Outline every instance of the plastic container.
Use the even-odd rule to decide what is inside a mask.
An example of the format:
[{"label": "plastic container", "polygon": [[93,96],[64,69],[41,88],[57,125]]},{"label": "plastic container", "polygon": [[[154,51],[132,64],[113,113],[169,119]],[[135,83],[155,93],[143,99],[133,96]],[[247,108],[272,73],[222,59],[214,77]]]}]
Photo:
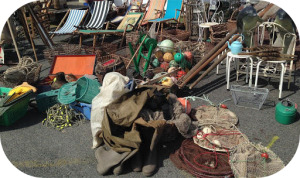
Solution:
[{"label": "plastic container", "polygon": [[101,86],[99,82],[97,80],[93,80],[88,78],[84,76],[79,79],[78,79],[76,83],[77,83],[76,94],[76,100],[80,102],[85,103],[91,104],[94,97],[98,95],[100,92],[100,91],[99,87]]},{"label": "plastic container", "polygon": [[99,82],[97,80],[93,80],[84,76],[80,78],[75,82],[71,82],[64,85],[59,89],[58,97],[58,101],[62,104],[68,104],[72,103],[76,101],[84,103],[91,104],[94,97],[98,95],[100,91],[99,87],[101,86]]},{"label": "plastic container", "polygon": [[236,85],[231,85],[231,87],[230,89],[235,105],[244,107],[249,108],[257,109],[260,110],[269,92],[269,90],[265,88],[257,88],[244,86]]},{"label": "plastic container", "polygon": [[286,125],[291,124],[295,121],[297,113],[297,104],[292,102],[288,100],[284,100],[278,103],[277,104],[275,108],[275,117],[276,121],[280,123],[281,124]]},{"label": "plastic container", "polygon": [[41,112],[45,111],[49,108],[58,103],[57,97],[59,92],[59,88],[58,90],[54,90],[42,93],[37,95],[36,97],[37,107],[40,113]]},{"label": "plastic container", "polygon": [[82,113],[85,117],[86,119],[90,120],[91,116],[91,109],[92,105],[90,104],[83,103],[79,103],[73,102],[75,103],[70,104],[70,108],[71,108],[78,112]]},{"label": "plastic container", "polygon": [[0,102],[2,98],[3,99],[6,95],[7,96],[10,90],[12,90],[12,88],[10,88],[0,87]]},{"label": "plastic container", "polygon": [[34,91],[30,90],[29,91],[18,97],[14,99],[9,102],[6,102],[13,96],[8,96],[3,99],[0,103],[0,125],[8,126],[12,124],[21,118],[26,114],[28,107],[29,101],[33,92]]},{"label": "plastic container", "polygon": [[65,84],[59,89],[58,98],[57,96],[58,101],[62,104],[68,104],[73,103],[76,99],[76,93],[77,83],[75,82],[71,82],[66,84]]}]

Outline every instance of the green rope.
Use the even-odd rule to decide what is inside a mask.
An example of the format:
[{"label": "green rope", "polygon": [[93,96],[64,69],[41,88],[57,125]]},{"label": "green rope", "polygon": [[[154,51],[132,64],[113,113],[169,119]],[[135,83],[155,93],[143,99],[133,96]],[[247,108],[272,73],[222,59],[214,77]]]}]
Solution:
[{"label": "green rope", "polygon": [[230,101],[230,99],[228,99],[224,100],[217,105],[216,105],[208,99],[210,98],[204,94],[203,93],[203,98],[195,96],[189,96],[185,97],[186,101],[186,103],[188,99],[192,99],[190,100],[195,101],[196,99],[200,99],[209,103],[211,106],[218,107],[223,103],[228,102],[226,101]]},{"label": "green rope", "polygon": [[69,105],[67,105],[57,104],[53,106],[46,111],[47,115],[47,119],[46,117],[41,123],[47,127],[51,127],[54,128],[58,130],[61,130],[67,127],[76,126],[83,123],[84,117],[84,115],[80,113],[81,114],[77,114],[74,110],[69,107]]}]

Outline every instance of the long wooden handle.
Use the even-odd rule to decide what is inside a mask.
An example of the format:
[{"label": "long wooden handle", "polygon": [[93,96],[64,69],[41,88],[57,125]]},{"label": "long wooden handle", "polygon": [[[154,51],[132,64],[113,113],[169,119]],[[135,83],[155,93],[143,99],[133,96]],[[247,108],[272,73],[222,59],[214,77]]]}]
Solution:
[{"label": "long wooden handle", "polygon": [[134,54],[126,67],[127,70],[129,66],[134,58],[138,52],[141,46],[142,46],[148,35],[147,33],[146,35],[141,43]]}]

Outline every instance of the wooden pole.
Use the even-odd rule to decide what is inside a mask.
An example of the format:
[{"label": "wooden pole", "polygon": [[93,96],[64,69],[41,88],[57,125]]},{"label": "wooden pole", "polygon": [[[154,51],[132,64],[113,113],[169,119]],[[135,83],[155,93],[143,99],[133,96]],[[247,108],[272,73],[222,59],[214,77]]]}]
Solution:
[{"label": "wooden pole", "polygon": [[22,10],[21,8],[21,11],[25,20],[25,23],[26,27],[25,25],[26,31],[24,28],[25,33],[28,33],[29,35],[31,45],[33,49],[34,55],[37,63],[38,61],[36,51],[34,42],[32,36],[31,36],[28,23],[26,19],[27,19],[26,15],[23,8]]},{"label": "wooden pole", "polygon": [[190,89],[191,89],[197,84],[211,71],[220,63],[227,57],[227,53],[229,52],[227,52],[224,54],[218,59],[213,63],[214,64],[210,66],[195,82],[193,82],[189,88]]},{"label": "wooden pole", "polygon": [[[59,24],[54,32],[55,32],[59,29],[65,20],[68,15],[69,15],[70,11],[70,9],[69,9]],[[54,37],[55,33],[53,33],[51,37],[49,38],[52,39]]]},{"label": "wooden pole", "polygon": [[[196,75],[206,66],[216,57],[224,50],[228,47],[227,43],[225,43],[233,34],[237,32],[237,29],[235,29],[228,35],[216,46],[209,52],[206,56],[189,71],[187,75],[183,77],[183,83],[178,87],[182,88],[183,87]],[[270,10],[273,5],[274,4],[271,4],[265,8],[258,16],[261,17]],[[190,89],[194,87],[205,75],[201,76],[191,85]],[[238,36],[236,36],[232,39],[234,40],[238,38]],[[213,67],[211,67],[211,71],[212,70],[217,64]],[[218,61],[222,59],[221,58],[225,56],[222,56],[221,57]],[[221,49],[220,47],[223,45],[223,46]],[[206,73],[205,71],[206,75],[209,71]]]},{"label": "wooden pole", "polygon": [[8,23],[9,30],[11,34],[11,38],[12,37],[16,52],[17,52],[17,55],[20,63],[21,58],[19,52],[17,44],[15,40],[15,38],[12,30],[11,25],[8,19],[7,21],[7,25]]},{"label": "wooden pole", "polygon": [[[199,73],[200,72],[196,72],[199,67],[205,62],[223,46],[226,42],[227,41],[231,38],[231,36],[237,32],[237,29],[231,31],[229,35],[228,35],[220,42],[200,61],[184,76],[182,80],[182,84],[180,84],[180,86],[181,88],[185,86],[193,77]],[[226,46],[227,48],[227,43]]]}]

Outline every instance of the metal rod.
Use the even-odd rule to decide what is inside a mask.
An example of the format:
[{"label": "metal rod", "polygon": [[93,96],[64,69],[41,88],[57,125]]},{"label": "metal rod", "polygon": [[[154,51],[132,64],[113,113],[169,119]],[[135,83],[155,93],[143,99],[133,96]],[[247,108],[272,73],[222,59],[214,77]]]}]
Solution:
[{"label": "metal rod", "polygon": [[227,48],[227,44],[225,44],[231,37],[231,36],[237,32],[237,29],[236,29],[232,31],[231,31],[229,35],[228,35],[220,42],[200,61],[183,77],[182,82],[183,82],[180,86],[180,88],[184,87],[194,76],[198,74],[197,69],[204,63],[214,54],[222,47],[224,47],[224,43],[226,47],[223,49]]},{"label": "metal rod", "polygon": [[202,75],[194,82],[193,82],[189,88],[190,89],[191,89],[197,84],[211,71],[219,64],[227,57],[227,53],[229,52],[227,52],[224,54],[215,61]]},{"label": "metal rod", "polygon": [[11,25],[8,19],[7,21],[7,25],[8,23],[9,30],[11,34],[15,48],[15,50],[16,50],[19,61],[19,63],[21,59],[18,48],[17,43],[16,43],[14,35],[12,31]]}]

